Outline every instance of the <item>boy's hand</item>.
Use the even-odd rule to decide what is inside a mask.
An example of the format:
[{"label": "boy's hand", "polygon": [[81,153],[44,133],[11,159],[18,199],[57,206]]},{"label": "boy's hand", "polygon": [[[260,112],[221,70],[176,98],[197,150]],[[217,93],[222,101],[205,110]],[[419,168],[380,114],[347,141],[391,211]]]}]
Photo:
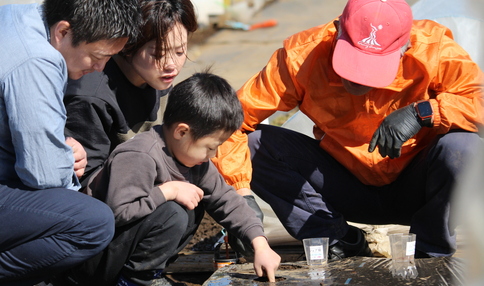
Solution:
[{"label": "boy's hand", "polygon": [[271,249],[265,237],[260,236],[253,239],[252,243],[254,250],[254,261],[253,263],[255,272],[259,277],[266,276],[269,282],[275,282],[275,273],[279,266],[281,258],[276,252]]},{"label": "boy's hand", "polygon": [[75,173],[78,178],[81,178],[85,171],[85,169],[87,165],[87,154],[83,147],[78,141],[71,137],[67,137],[65,141],[66,144],[72,148],[72,150],[74,158],[74,169]]},{"label": "boy's hand", "polygon": [[167,182],[159,186],[159,188],[165,197],[167,201],[171,200],[175,201],[181,205],[186,207],[187,209],[191,210],[197,207],[199,202],[203,199],[203,192],[200,188],[193,184],[185,182],[177,181],[170,181],[172,182]]}]

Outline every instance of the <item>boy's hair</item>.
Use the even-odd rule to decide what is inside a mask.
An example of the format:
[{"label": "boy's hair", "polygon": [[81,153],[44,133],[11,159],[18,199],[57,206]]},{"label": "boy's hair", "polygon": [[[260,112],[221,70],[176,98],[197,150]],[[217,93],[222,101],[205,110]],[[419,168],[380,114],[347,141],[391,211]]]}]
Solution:
[{"label": "boy's hair", "polygon": [[177,123],[184,123],[189,124],[194,141],[221,130],[231,133],[239,129],[243,121],[244,116],[241,104],[235,91],[226,80],[218,76],[205,71],[206,72],[196,73],[187,79],[174,86],[169,95],[167,104],[163,120],[165,125],[169,127]]},{"label": "boy's hair", "polygon": [[90,43],[102,40],[108,40],[122,38],[126,37],[131,38],[136,38],[139,32],[139,24],[141,20],[140,6],[138,0],[44,0],[43,4],[44,14],[48,27],[51,27],[58,22],[63,20],[69,22],[72,33],[72,45],[76,46],[83,42]]},{"label": "boy's hair", "polygon": [[127,44],[121,53],[124,56],[129,56],[134,54],[148,42],[154,39],[156,40],[155,49],[155,59],[160,60],[164,55],[165,51],[169,49],[168,44],[169,40],[167,36],[173,29],[176,23],[180,23],[187,31],[189,35],[197,30],[198,26],[196,15],[193,4],[190,0],[140,0],[142,15],[142,21],[139,28],[140,32],[137,38]]}]

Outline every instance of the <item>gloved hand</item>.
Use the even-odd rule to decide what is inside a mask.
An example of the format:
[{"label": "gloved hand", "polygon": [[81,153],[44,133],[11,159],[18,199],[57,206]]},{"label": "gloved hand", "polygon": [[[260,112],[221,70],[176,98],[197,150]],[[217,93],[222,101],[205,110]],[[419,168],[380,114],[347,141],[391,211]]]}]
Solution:
[{"label": "gloved hand", "polygon": [[401,154],[401,148],[404,142],[405,142],[418,133],[422,127],[417,118],[417,113],[413,103],[405,107],[396,110],[387,116],[375,132],[370,142],[368,152],[373,152],[378,145],[379,149],[379,152],[382,157],[388,156],[393,159],[399,157]]},{"label": "gloved hand", "polygon": [[[228,233],[228,242],[233,250],[245,256],[252,256],[254,253],[251,245],[245,244],[239,239],[234,235],[229,232]],[[255,211],[256,215],[261,221],[262,223],[264,215],[262,211],[256,201],[253,195],[245,195],[247,196],[243,196],[249,206]]]}]

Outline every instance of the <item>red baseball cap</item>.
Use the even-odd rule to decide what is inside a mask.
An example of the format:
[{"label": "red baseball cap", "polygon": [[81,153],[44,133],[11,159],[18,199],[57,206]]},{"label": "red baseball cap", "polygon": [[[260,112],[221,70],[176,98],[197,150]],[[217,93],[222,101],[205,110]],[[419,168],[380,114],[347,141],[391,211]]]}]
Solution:
[{"label": "red baseball cap", "polygon": [[352,82],[371,87],[384,87],[390,85],[396,76],[400,62],[401,48],[409,41],[413,18],[410,6],[403,0],[349,0],[340,18],[340,35],[336,44],[332,60],[334,70],[339,76]]}]

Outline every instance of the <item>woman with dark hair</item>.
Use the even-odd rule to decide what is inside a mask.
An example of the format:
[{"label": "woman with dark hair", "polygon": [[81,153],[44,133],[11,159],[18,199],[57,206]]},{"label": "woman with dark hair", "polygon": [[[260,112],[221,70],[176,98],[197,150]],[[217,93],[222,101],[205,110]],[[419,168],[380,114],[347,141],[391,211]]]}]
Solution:
[{"label": "woman with dark hair", "polygon": [[[83,189],[91,176],[104,165],[105,161],[116,146],[129,139],[138,133],[149,130],[152,126],[161,125],[168,95],[174,80],[179,73],[187,58],[187,46],[188,38],[198,27],[194,8],[190,0],[140,0],[142,18],[138,37],[128,42],[121,52],[108,61],[104,69],[87,75],[78,80],[69,80],[64,102],[67,111],[66,136],[72,137],[82,144],[87,153],[87,166],[84,174],[80,179]],[[137,246],[134,238],[138,236],[138,232],[151,228],[155,221],[148,220],[131,227],[129,232],[122,232],[117,229],[111,243],[102,253],[77,267],[54,277],[52,281],[54,285],[113,285],[117,283],[124,286],[123,281],[117,281],[120,273],[130,281],[134,280],[134,276],[147,281],[151,280],[156,273],[139,271],[140,265],[128,265],[127,258]],[[137,277],[144,274],[151,277]]]},{"label": "woman with dark hair", "polygon": [[168,94],[176,77],[185,63],[187,56],[187,43],[189,35],[197,30],[198,26],[194,8],[190,0],[141,0],[142,20],[139,36],[127,44],[123,50],[109,61],[103,71],[90,74],[78,80],[69,81],[64,101],[67,111],[66,135],[78,140],[86,150],[88,163],[84,175],[80,180],[84,187],[91,175],[102,166],[109,155],[116,146],[132,137],[137,133],[148,130],[153,126],[161,124]]}]

